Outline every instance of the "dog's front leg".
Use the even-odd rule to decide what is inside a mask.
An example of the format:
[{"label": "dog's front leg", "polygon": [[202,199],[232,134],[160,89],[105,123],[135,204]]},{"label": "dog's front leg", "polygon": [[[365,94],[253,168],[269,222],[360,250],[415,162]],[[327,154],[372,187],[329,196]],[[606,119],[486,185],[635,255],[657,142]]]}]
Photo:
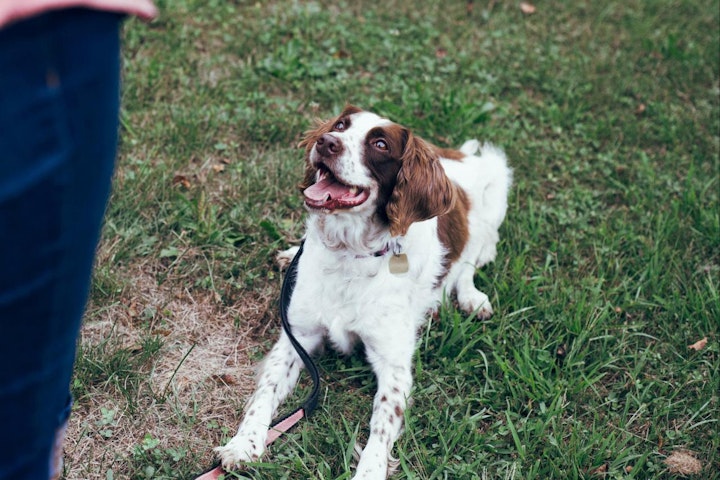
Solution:
[{"label": "dog's front leg", "polygon": [[[279,405],[295,387],[302,365],[302,361],[283,330],[280,338],[263,361],[257,383],[256,390],[250,399],[245,409],[246,413],[239,427],[237,434],[224,446],[215,449],[225,470],[230,470],[244,462],[255,461],[264,453],[269,426]],[[316,349],[322,338],[318,336],[295,336],[298,340],[309,353]]]},{"label": "dog's front leg", "polygon": [[[404,352],[395,345],[386,351],[379,351],[366,345],[368,357],[377,377],[378,389],[374,398],[373,407],[373,412],[370,423],[370,435],[367,443],[361,454],[354,480],[378,480],[387,478],[389,471],[388,466],[393,446],[400,434],[404,419],[404,412],[406,408],[412,385],[411,363],[413,351],[411,347]],[[414,342],[411,336],[409,344],[412,346]]]}]

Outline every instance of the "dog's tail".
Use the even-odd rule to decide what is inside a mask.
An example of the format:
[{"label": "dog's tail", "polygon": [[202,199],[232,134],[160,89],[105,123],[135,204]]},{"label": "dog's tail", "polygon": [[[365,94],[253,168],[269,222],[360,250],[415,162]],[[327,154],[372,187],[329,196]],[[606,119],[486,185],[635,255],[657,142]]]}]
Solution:
[{"label": "dog's tail", "polygon": [[464,142],[464,144],[459,148],[460,152],[467,156],[475,155],[480,147],[479,141],[475,139],[471,139]]}]

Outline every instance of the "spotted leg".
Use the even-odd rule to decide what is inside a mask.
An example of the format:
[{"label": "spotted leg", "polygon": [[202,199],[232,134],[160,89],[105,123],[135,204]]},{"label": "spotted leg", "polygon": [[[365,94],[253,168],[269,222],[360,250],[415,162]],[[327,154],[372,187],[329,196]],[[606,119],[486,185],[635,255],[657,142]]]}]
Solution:
[{"label": "spotted leg", "polygon": [[[263,362],[257,382],[256,390],[246,406],[246,413],[235,436],[225,446],[214,448],[225,470],[231,470],[244,462],[255,461],[264,453],[269,426],[279,405],[294,390],[302,365],[302,361],[285,333],[283,333]],[[323,338],[319,335],[310,335],[302,336],[294,332],[296,337],[306,351],[312,353],[318,346]]]},{"label": "spotted leg", "polygon": [[[354,480],[374,480],[387,478],[393,445],[399,436],[403,425],[404,414],[412,385],[412,375],[411,368],[414,340],[411,332],[411,338],[407,341],[388,342],[379,348],[375,345],[366,347],[368,358],[377,377],[378,389],[374,398],[372,415],[370,423],[370,434],[366,445],[361,454],[354,478]],[[407,345],[409,348],[398,348],[398,344]]]}]

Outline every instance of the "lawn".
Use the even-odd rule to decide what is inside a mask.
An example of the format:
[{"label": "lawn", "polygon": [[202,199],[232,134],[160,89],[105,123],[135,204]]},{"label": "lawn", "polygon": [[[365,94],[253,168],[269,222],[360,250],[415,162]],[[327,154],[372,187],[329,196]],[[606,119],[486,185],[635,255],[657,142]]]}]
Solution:
[{"label": "lawn", "polygon": [[[491,298],[496,314],[485,322],[464,316],[449,299],[421,333],[415,360],[413,403],[406,415],[406,428],[393,453],[401,460],[397,479],[720,478],[720,157],[720,4],[719,0],[537,1],[532,14],[515,2],[484,1],[412,2],[158,0],[163,15],[150,25],[132,19],[124,25],[124,71],[119,162],[98,258],[72,386],[76,401],[67,443],[65,479],[185,479],[213,463],[212,448],[232,437],[253,384],[254,367],[280,332],[277,303],[282,274],[274,264],[275,251],[297,243],[303,232],[304,209],[297,185],[303,174],[302,152],[296,145],[315,118],[333,117],[349,102],[383,114],[440,146],[458,147],[468,137],[492,141],[507,151],[515,177],[496,262],[477,272],[476,282]],[[238,478],[275,479],[350,479],[354,441],[365,440],[375,385],[373,374],[362,358],[329,354],[321,359],[322,393],[320,409]],[[305,380],[287,407],[300,401],[310,385]]]}]

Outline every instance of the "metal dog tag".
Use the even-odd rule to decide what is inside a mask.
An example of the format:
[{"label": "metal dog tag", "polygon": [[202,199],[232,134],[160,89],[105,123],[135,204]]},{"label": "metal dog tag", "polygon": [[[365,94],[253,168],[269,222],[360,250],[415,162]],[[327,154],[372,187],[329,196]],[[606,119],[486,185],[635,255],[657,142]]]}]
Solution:
[{"label": "metal dog tag", "polygon": [[407,273],[409,269],[409,264],[408,259],[406,254],[403,253],[399,254],[394,254],[390,257],[389,262],[389,269],[390,273],[395,275]]}]

